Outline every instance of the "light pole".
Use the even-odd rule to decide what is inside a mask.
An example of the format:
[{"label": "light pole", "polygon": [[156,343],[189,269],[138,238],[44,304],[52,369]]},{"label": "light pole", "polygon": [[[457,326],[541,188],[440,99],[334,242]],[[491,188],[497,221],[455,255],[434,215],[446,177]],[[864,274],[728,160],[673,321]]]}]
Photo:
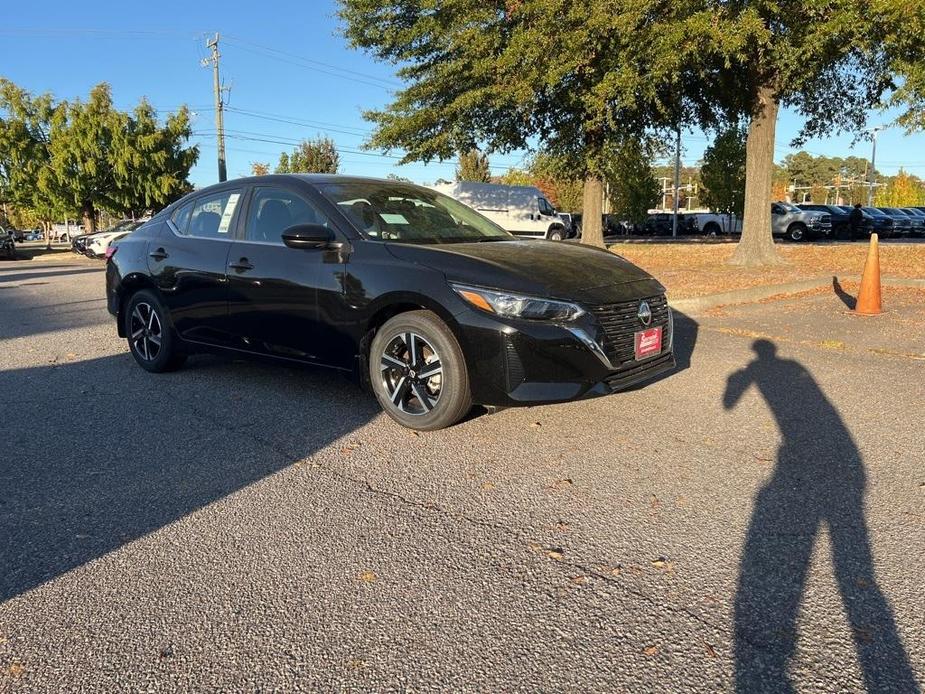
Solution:
[{"label": "light pole", "polygon": [[871,207],[873,203],[873,196],[875,169],[876,146],[877,138],[877,133],[886,127],[882,125],[878,125],[868,130],[871,134],[872,138],[872,150],[870,170],[868,176],[868,187],[867,206]]}]

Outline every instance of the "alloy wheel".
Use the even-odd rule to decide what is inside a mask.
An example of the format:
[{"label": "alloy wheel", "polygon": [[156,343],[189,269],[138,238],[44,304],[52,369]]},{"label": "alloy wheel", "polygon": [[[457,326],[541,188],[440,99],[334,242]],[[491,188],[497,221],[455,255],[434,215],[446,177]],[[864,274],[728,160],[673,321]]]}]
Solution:
[{"label": "alloy wheel", "polygon": [[160,352],[162,340],[162,327],[160,319],[155,309],[149,304],[145,302],[139,302],[134,307],[131,314],[130,328],[131,342],[137,354],[146,361],[153,361]]},{"label": "alloy wheel", "polygon": [[430,342],[419,334],[409,331],[397,335],[387,344],[380,357],[380,361],[382,385],[392,405],[405,414],[424,415],[433,410],[440,398],[443,386],[443,369],[440,357]]}]

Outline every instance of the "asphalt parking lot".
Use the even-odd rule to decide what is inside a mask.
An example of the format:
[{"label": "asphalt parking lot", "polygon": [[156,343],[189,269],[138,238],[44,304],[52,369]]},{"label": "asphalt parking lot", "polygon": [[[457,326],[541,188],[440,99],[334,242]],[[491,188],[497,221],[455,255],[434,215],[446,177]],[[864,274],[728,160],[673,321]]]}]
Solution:
[{"label": "asphalt parking lot", "polygon": [[0,691],[251,690],[734,691],[805,691],[919,691],[925,684],[925,467],[923,343],[916,316],[897,309],[880,320],[848,317],[834,292],[804,301],[755,305],[678,318],[679,370],[647,387],[598,400],[475,416],[447,431],[415,435],[380,414],[373,399],[337,375],[201,356],[173,375],[150,375],[135,366],[104,307],[101,264],[69,259],[0,263]]}]

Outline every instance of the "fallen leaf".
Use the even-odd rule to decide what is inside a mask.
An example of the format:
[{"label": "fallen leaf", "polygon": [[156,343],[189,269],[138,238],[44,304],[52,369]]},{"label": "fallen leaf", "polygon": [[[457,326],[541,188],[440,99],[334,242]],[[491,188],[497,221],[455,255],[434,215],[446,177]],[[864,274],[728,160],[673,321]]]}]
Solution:
[{"label": "fallen leaf", "polygon": [[873,633],[870,629],[865,627],[856,626],[852,628],[857,639],[864,643],[869,643],[873,642]]},{"label": "fallen leaf", "polygon": [[661,502],[657,496],[653,494],[650,499],[650,510],[657,512],[661,506]]},{"label": "fallen leaf", "polygon": [[670,572],[673,570],[673,566],[671,562],[664,557],[658,557],[660,558],[651,561],[652,566],[658,569],[666,572]]},{"label": "fallen leaf", "polygon": [[357,658],[346,660],[346,668],[353,669],[360,669],[364,668],[366,664],[364,660]]},{"label": "fallen leaf", "polygon": [[538,427],[542,427],[541,422],[537,421],[530,424],[530,426],[534,428]]},{"label": "fallen leaf", "polygon": [[484,491],[489,491],[495,488],[495,486],[492,482],[488,481],[486,481],[481,485],[481,489]]},{"label": "fallen leaf", "polygon": [[561,532],[566,532],[570,530],[569,524],[565,522],[560,520],[556,525],[556,529]]},{"label": "fallen leaf", "polygon": [[650,645],[643,648],[643,653],[648,656],[653,656],[657,654],[660,648],[656,645]]},{"label": "fallen leaf", "polygon": [[24,673],[25,669],[20,663],[14,662],[7,668],[7,672],[11,679],[18,679]]},{"label": "fallen leaf", "polygon": [[871,584],[865,577],[859,577],[855,579],[855,583],[858,588],[865,589],[869,588]]},{"label": "fallen leaf", "polygon": [[576,584],[581,585],[585,584],[587,581],[587,577],[582,575],[579,575],[572,578],[572,582]]},{"label": "fallen leaf", "polygon": [[572,479],[568,478],[564,478],[559,480],[558,480],[547,486],[548,489],[556,490],[571,487],[573,483]]},{"label": "fallen leaf", "polygon": [[378,577],[376,573],[370,570],[364,570],[358,577],[360,581],[367,583],[371,583],[376,581]]},{"label": "fallen leaf", "polygon": [[560,548],[553,548],[546,551],[547,556],[552,559],[558,561],[563,559],[564,550]]},{"label": "fallen leaf", "polygon": [[716,658],[717,654],[713,646],[707,642],[704,641],[703,644],[708,656],[711,658]]}]

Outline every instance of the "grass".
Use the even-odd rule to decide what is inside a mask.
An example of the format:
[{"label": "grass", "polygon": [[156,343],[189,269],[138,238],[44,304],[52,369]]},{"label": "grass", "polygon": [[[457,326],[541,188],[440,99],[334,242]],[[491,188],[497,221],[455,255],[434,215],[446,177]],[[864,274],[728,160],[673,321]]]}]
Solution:
[{"label": "grass", "polygon": [[[766,269],[747,269],[730,266],[726,264],[735,249],[735,244],[673,243],[648,244],[632,243],[617,243],[609,249],[650,272],[666,286],[672,299],[687,298],[757,286],[766,286],[816,278],[829,275],[860,277],[868,251],[868,243],[777,244],[778,253],[787,261],[787,265]],[[904,278],[925,278],[925,245],[880,243],[880,266],[884,276]]]}]

